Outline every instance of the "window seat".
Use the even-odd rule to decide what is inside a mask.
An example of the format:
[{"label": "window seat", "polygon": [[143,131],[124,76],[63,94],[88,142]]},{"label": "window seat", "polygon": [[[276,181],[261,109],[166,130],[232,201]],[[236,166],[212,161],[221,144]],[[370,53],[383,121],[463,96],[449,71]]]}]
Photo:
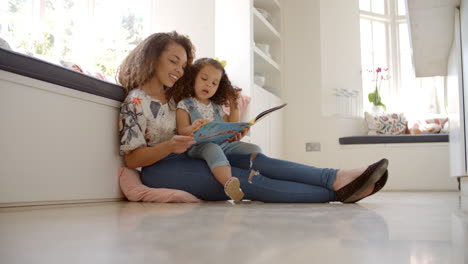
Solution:
[{"label": "window seat", "polygon": [[365,144],[384,144],[407,143],[422,143],[445,142],[449,142],[449,134],[430,134],[408,135],[404,135],[375,135],[357,136],[343,137],[339,138],[339,143],[342,145]]},{"label": "window seat", "polygon": [[76,90],[118,101],[123,101],[124,97],[125,97],[123,88],[118,85],[98,79],[93,77],[58,65],[16,52],[0,48],[0,70],[2,70],[59,85]]}]

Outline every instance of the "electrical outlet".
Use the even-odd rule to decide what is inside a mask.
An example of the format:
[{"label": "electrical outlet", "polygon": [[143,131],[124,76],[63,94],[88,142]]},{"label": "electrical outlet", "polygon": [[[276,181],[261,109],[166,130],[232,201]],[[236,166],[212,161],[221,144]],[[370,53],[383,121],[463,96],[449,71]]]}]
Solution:
[{"label": "electrical outlet", "polygon": [[306,152],[319,151],[321,150],[321,147],[319,142],[306,142]]}]

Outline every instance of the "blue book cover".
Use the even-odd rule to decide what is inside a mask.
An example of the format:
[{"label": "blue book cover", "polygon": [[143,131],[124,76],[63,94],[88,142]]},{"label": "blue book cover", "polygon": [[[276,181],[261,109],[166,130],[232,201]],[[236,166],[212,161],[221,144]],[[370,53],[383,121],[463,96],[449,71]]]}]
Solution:
[{"label": "blue book cover", "polygon": [[194,138],[197,143],[210,142],[221,143],[232,137],[237,133],[241,132],[246,128],[252,126],[264,117],[273,112],[282,108],[288,104],[282,104],[282,105],[275,107],[269,109],[262,112],[249,122],[227,123],[229,122],[210,122],[203,125],[196,131],[194,133]]}]

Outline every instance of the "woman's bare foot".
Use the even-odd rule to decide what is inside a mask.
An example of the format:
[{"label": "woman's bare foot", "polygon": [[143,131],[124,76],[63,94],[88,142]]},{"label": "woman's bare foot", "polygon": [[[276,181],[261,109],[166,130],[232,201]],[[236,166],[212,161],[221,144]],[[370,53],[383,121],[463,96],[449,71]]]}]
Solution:
[{"label": "woman's bare foot", "polygon": [[351,169],[343,170],[338,170],[336,177],[335,182],[332,186],[334,191],[336,191],[349,184],[350,183],[362,174],[367,168],[368,167],[364,167],[360,168]]}]

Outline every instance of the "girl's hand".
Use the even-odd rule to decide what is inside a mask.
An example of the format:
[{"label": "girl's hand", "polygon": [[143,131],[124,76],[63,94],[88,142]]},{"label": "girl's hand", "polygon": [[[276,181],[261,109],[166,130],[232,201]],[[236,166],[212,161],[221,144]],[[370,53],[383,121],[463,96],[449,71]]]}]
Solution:
[{"label": "girl's hand", "polygon": [[174,153],[179,154],[185,152],[191,145],[196,143],[193,138],[192,136],[185,136],[179,135],[175,135],[168,141],[171,149],[171,152]]},{"label": "girl's hand", "polygon": [[236,109],[237,107],[237,98],[235,99],[231,99],[229,100],[229,104],[230,108],[232,108]]},{"label": "girl's hand", "polygon": [[247,128],[244,128],[241,132],[237,133],[232,137],[226,140],[229,142],[240,141],[246,134],[250,129],[250,127],[245,127]]},{"label": "girl's hand", "polygon": [[193,132],[200,128],[203,124],[210,122],[209,120],[205,119],[197,119],[192,123],[191,127],[192,125],[192,130]]}]

